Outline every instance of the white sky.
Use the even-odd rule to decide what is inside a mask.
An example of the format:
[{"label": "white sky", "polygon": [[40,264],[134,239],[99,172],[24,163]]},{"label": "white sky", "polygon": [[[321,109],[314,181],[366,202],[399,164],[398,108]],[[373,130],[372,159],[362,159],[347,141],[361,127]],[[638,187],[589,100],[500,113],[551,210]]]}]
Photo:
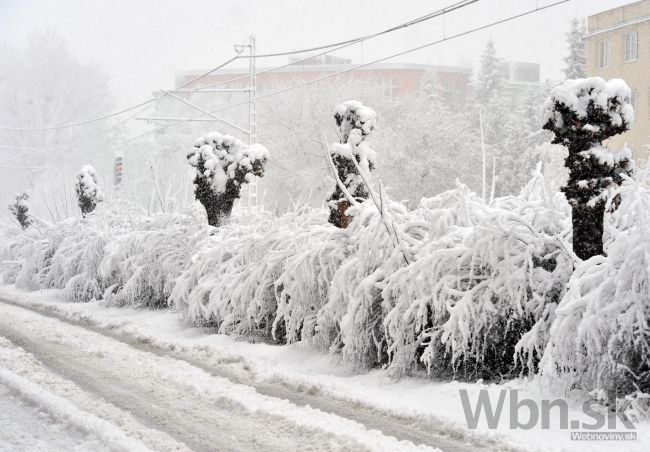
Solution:
[{"label": "white sky", "polygon": [[[64,36],[71,50],[82,62],[98,64],[109,75],[119,108],[148,98],[153,90],[172,86],[176,70],[213,67],[234,55],[232,45],[242,41],[252,32],[258,37],[258,52],[272,52],[312,46],[351,38],[383,29],[458,1],[456,0],[115,0],[0,0],[0,40],[10,45],[23,46],[27,34],[36,29],[53,29]],[[489,35],[494,38],[499,56],[505,59],[538,62],[542,64],[542,78],[559,78],[566,49],[565,33],[573,16],[584,16],[631,2],[627,0],[572,0],[566,3],[524,18],[401,57],[394,61],[469,65],[477,60]],[[550,4],[556,0],[479,0],[479,2],[449,15],[444,22],[447,36],[540,6]],[[437,19],[365,43],[362,51],[359,45],[339,55],[367,61],[438,39],[442,36],[443,22]],[[275,59],[258,65],[263,66],[285,63],[286,59]]]}]

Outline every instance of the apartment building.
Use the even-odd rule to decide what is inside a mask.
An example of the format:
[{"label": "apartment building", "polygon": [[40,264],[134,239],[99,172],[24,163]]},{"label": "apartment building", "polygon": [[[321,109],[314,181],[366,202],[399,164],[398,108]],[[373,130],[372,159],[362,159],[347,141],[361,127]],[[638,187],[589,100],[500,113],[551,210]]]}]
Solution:
[{"label": "apartment building", "polygon": [[650,149],[650,0],[642,0],[596,14],[588,17],[586,41],[587,59],[587,75],[592,76],[599,76],[606,79],[621,78],[625,80],[632,90],[632,102],[637,118],[628,132],[611,139],[608,143],[612,149],[619,149],[626,143],[634,152],[638,162],[647,160]]}]

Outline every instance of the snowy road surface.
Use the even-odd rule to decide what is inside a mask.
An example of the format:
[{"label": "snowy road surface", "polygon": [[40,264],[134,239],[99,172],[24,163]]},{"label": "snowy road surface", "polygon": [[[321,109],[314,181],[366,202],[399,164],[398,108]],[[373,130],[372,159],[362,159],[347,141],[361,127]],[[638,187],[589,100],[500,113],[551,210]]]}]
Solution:
[{"label": "snowy road surface", "polygon": [[109,450],[355,450],[433,450],[437,447],[448,451],[477,450],[469,445],[420,430],[406,422],[334,399],[326,400],[313,398],[315,408],[310,407],[308,395],[293,394],[284,386],[257,388],[237,382],[238,378],[227,378],[191,362],[140,345],[132,344],[85,326],[68,322],[12,304],[9,300],[0,300],[0,390],[3,412],[13,413],[0,418],[0,441],[3,450],[43,450],[61,449],[57,445],[66,444],[65,450],[102,450],[101,444]]}]

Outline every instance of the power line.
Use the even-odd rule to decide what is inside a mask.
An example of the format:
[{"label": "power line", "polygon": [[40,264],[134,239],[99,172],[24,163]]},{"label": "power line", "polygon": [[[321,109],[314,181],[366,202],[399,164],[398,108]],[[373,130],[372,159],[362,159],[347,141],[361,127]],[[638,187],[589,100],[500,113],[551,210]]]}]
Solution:
[{"label": "power line", "polygon": [[[328,79],[347,73],[381,62],[426,48],[450,40],[460,37],[495,26],[551,8],[570,1],[571,0],[561,0],[554,3],[546,5],[484,25],[453,35],[412,48],[366,63],[362,64],[318,78],[303,82],[296,85],[255,97],[251,101],[256,101],[283,93]],[[135,140],[153,133],[160,131],[184,121],[175,121],[150,131],[125,140],[127,142]],[[229,105],[209,112],[214,114],[240,106],[247,105],[249,100]],[[204,117],[206,114],[202,114],[189,119],[196,119]]]},{"label": "power line", "polygon": [[[167,95],[167,93],[162,94],[154,97],[130,107],[102,116],[88,120],[60,125],[44,127],[18,127],[0,126],[0,130],[25,131],[41,131],[65,129],[90,124],[110,118],[131,111],[140,107],[145,106]],[[233,61],[241,57],[235,56],[227,61],[180,86],[179,89],[204,78],[205,77],[222,68]]]},{"label": "power line", "polygon": [[23,147],[7,145],[0,145],[0,149],[5,150],[36,150],[36,148],[27,147]]},{"label": "power line", "polygon": [[[355,44],[366,40],[423,22],[477,2],[480,0],[464,0],[449,6],[425,15],[412,19],[408,21],[392,27],[375,33],[327,45],[323,45],[316,47],[291,51],[255,55],[255,58],[285,56],[294,54],[303,53],[326,49],[339,46]],[[251,56],[246,55],[241,58],[251,58]]]},{"label": "power line", "polygon": [[[317,55],[312,55],[306,58],[273,68],[261,72],[255,75],[263,74],[300,63],[324,54],[344,48],[366,40],[420,23],[475,3],[480,0],[463,0],[449,6],[375,33],[344,41],[305,49],[267,54],[255,55],[256,58],[283,56],[325,49],[330,49]],[[41,131],[65,129],[95,123],[133,110],[151,103],[167,95],[167,91],[162,94],[154,97],[130,107],[99,117],[84,121],[54,126],[40,127],[18,127],[0,126],[0,130],[25,131]],[[238,59],[250,59],[251,55],[237,55],[224,63],[206,72],[176,88],[181,89],[200,80]],[[251,76],[247,75],[234,79],[203,87],[208,88],[248,78]]]},{"label": "power line", "polygon": [[[463,0],[447,7],[440,9],[428,14],[379,32],[366,36],[329,45],[295,51],[271,54],[257,55],[257,57],[262,57],[286,55],[322,49],[328,49],[322,52],[294,61],[278,66],[267,69],[256,73],[257,76],[272,72],[308,61],[312,59],[350,46],[378,36],[428,20],[441,16],[447,13],[470,5],[480,0]],[[206,89],[224,85],[238,81],[248,79],[251,75],[244,75],[231,79],[194,89],[193,91],[199,91]],[[241,58],[250,58],[250,56],[241,56]]]}]

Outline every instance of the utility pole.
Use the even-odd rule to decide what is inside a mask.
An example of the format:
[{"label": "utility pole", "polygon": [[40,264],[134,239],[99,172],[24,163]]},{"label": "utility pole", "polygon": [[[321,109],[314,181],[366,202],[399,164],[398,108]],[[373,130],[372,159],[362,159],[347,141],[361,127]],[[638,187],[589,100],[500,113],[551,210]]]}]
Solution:
[{"label": "utility pole", "polygon": [[[256,61],[255,57],[256,53],[256,39],[255,35],[251,35],[250,38],[249,48],[250,52],[249,65],[249,134],[249,145],[257,142],[256,102],[255,99],[257,94],[256,73]],[[252,181],[248,183],[248,203],[249,207],[258,206],[258,177],[254,177]]]}]

